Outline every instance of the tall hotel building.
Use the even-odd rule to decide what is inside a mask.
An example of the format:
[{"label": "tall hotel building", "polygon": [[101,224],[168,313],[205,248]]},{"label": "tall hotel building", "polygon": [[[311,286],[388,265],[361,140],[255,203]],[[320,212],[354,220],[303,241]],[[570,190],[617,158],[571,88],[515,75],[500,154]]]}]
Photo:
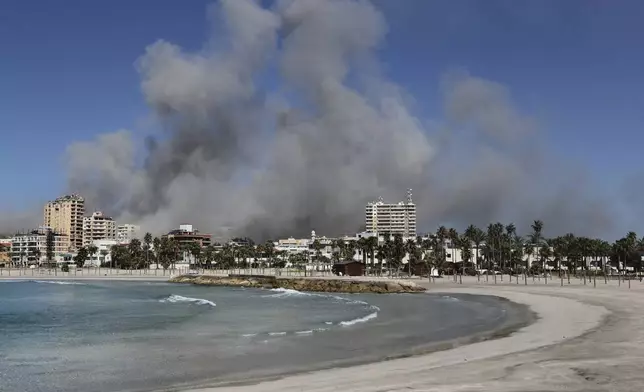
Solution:
[{"label": "tall hotel building", "polygon": [[80,249],[83,244],[83,219],[85,211],[84,199],[80,196],[74,194],[60,197],[47,203],[44,208],[44,226],[51,228],[56,233],[68,236],[70,243],[70,248],[75,249]]},{"label": "tall hotel building", "polygon": [[406,237],[416,237],[416,207],[412,200],[411,188],[407,192],[407,200],[396,203],[386,203],[380,198],[376,201],[367,204],[365,210],[366,231],[382,234],[400,234]]}]

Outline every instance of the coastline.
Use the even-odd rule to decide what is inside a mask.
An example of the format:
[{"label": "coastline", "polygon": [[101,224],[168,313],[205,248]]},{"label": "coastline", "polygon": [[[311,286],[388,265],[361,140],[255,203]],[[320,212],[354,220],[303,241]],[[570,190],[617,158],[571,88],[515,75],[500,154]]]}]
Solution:
[{"label": "coastline", "polygon": [[[644,382],[644,355],[639,348],[644,342],[644,285],[639,282],[623,283],[598,281],[595,288],[590,280],[587,285],[576,279],[561,286],[559,280],[535,281],[509,283],[505,282],[494,282],[465,277],[460,285],[448,278],[438,279],[434,283],[412,280],[428,289],[427,293],[457,293],[496,296],[527,306],[538,315],[536,322],[500,338],[496,336],[474,343],[464,341],[457,347],[408,357],[384,358],[381,361],[322,370],[303,371],[299,373],[253,379],[243,384],[204,383],[187,385],[176,385],[166,390],[195,392],[246,391],[313,391],[324,392],[338,390],[367,391],[430,391],[452,392],[467,390],[493,390],[501,392],[515,392],[519,390],[562,391],[604,391],[609,384],[612,391],[637,391]],[[171,276],[135,275],[117,274],[105,276],[49,276],[53,280],[81,280],[85,279],[114,280],[167,281]],[[1,276],[0,280],[41,280],[43,276]]]},{"label": "coastline", "polygon": [[[537,283],[528,285],[480,283],[475,279],[465,279],[463,286],[452,282],[424,283],[430,293],[451,293],[498,296],[519,304],[527,305],[537,316],[537,320],[529,325],[475,342],[464,341],[449,349],[449,342],[442,342],[448,349],[422,354],[347,367],[341,367],[257,380],[234,385],[217,386],[212,384],[182,390],[191,392],[278,391],[327,391],[338,390],[369,391],[426,390],[431,385],[433,391],[460,391],[468,387],[501,391],[530,390],[531,386],[538,390],[544,390],[541,379],[535,379],[535,384],[528,386],[521,378],[505,383],[504,378],[512,379],[518,367],[529,366],[532,357],[546,357],[545,361],[557,361],[557,355],[548,356],[547,352],[560,346],[572,346],[580,340],[587,339],[602,326],[614,321],[604,301],[585,301],[586,291],[593,291],[592,287],[562,287]],[[583,384],[589,380],[578,376],[571,378],[571,385]],[[614,291],[609,284],[608,288],[593,289],[604,293]],[[579,374],[577,370],[570,368],[570,373]]]},{"label": "coastline", "polygon": [[[379,363],[396,362],[402,359],[413,359],[467,345],[494,340],[506,337],[532,324],[538,320],[538,315],[527,306],[516,302],[510,301],[505,298],[492,295],[484,295],[501,301],[511,314],[502,324],[494,328],[482,330],[452,339],[434,341],[418,345],[408,347],[385,356],[350,358],[334,361],[330,363],[321,363],[314,367],[308,367],[297,370],[292,369],[276,372],[254,372],[245,375],[243,379],[237,377],[229,378],[219,378],[207,381],[179,384],[166,388],[154,390],[158,392],[169,391],[199,392],[228,390],[232,388],[244,388],[239,391],[252,387],[262,386],[268,382],[273,382],[298,376],[342,369],[356,369],[360,367]],[[441,291],[426,293],[432,295],[451,294],[458,294],[480,296],[475,294]]]}]

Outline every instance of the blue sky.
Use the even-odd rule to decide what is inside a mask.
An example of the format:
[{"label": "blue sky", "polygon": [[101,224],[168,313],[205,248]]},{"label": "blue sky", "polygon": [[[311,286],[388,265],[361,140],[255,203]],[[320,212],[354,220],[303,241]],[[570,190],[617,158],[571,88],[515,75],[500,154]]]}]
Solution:
[{"label": "blue sky", "polygon": [[[522,112],[535,118],[542,126],[543,138],[558,154],[590,169],[600,187],[618,188],[627,176],[640,173],[644,159],[640,153],[644,126],[644,95],[641,73],[644,68],[644,53],[642,49],[644,1],[474,1],[376,0],[388,20],[389,34],[379,53],[386,76],[403,86],[415,99],[415,114],[425,121],[441,116],[440,77],[452,68],[465,68],[471,73],[506,85]],[[135,130],[144,129],[149,113],[141,95],[134,63],[148,44],[162,38],[188,49],[199,49],[210,29],[204,10],[213,1],[141,0],[136,1],[114,0],[109,2],[74,0],[59,1],[5,0],[0,4],[0,165],[10,192],[0,192],[0,210],[26,208],[65,191],[61,158],[68,143],[91,139],[96,134],[124,128]]]}]

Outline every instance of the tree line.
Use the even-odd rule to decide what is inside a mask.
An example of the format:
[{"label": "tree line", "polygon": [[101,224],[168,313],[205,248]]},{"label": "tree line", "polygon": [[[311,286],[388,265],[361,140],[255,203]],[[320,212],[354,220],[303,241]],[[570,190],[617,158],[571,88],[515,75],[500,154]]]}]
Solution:
[{"label": "tree line", "polygon": [[[638,238],[636,232],[630,232],[624,237],[612,243],[601,239],[576,236],[572,233],[548,239],[543,234],[543,222],[538,220],[531,225],[531,232],[524,236],[519,235],[514,224],[491,223],[485,230],[473,225],[468,226],[461,234],[456,229],[442,226],[428,236],[405,239],[400,235],[384,235],[384,241],[380,242],[375,236],[351,240],[335,239],[328,243],[315,239],[307,250],[297,253],[277,250],[272,240],[257,244],[246,238],[241,245],[230,244],[202,246],[195,242],[180,243],[169,237],[154,237],[147,232],[142,241],[134,238],[128,245],[115,245],[110,249],[111,262],[104,266],[135,269],[147,268],[154,263],[168,269],[185,254],[191,259],[191,264],[206,268],[216,267],[221,269],[274,267],[281,268],[288,264],[301,269],[307,264],[318,266],[330,263],[354,259],[357,251],[370,273],[379,274],[384,272],[400,274],[404,267],[403,259],[408,256],[407,268],[410,274],[414,265],[425,265],[426,269],[435,269],[442,273],[475,274],[482,269],[492,273],[499,272],[507,274],[528,273],[534,274],[565,269],[569,271],[586,270],[590,267],[605,272],[610,265],[621,271],[625,266],[641,271],[640,251],[644,249],[644,238]],[[79,250],[74,260],[80,265],[98,253],[98,249],[92,245]],[[329,246],[332,250],[329,258],[323,250]],[[456,262],[456,250],[460,252],[460,261]],[[102,256],[106,255],[109,251],[102,251]]]}]

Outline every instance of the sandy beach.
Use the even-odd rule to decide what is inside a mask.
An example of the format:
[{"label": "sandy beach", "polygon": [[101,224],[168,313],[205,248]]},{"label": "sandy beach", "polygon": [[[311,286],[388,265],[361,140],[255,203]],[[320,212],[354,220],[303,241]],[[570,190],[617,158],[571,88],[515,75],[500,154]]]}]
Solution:
[{"label": "sandy beach", "polygon": [[534,282],[528,278],[528,285],[507,282],[507,276],[505,283],[479,282],[474,278],[467,278],[462,285],[443,279],[427,286],[434,292],[487,294],[504,297],[513,301],[529,305],[540,317],[536,322],[504,338],[482,342],[421,356],[399,359],[347,368],[332,369],[282,378],[257,384],[232,387],[193,389],[193,392],[222,391],[379,391],[501,391],[639,391],[644,383],[644,354],[641,346],[644,341],[644,319],[640,316],[644,310],[644,284],[633,281],[629,290],[627,283],[597,281],[597,286],[575,279],[561,287],[559,280],[549,281],[547,286],[543,280]]},{"label": "sandy beach", "polygon": [[[644,284],[638,281],[622,282],[598,280],[595,288],[590,280],[585,286],[582,280],[572,279],[570,285],[564,280],[564,286],[556,279],[547,281],[528,279],[528,285],[507,282],[507,275],[504,282],[465,277],[463,284],[454,283],[449,277],[437,279],[435,283],[413,280],[417,284],[427,287],[430,292],[494,295],[527,305],[539,316],[536,322],[504,338],[479,342],[429,354],[344,368],[339,368],[294,375],[250,385],[220,387],[204,386],[191,392],[260,391],[413,391],[439,392],[474,391],[639,391],[644,383],[644,354],[641,346],[644,341]],[[113,270],[93,273],[58,275],[43,273],[7,274],[6,269],[0,279],[44,279],[167,280],[171,275],[139,274]]]}]

